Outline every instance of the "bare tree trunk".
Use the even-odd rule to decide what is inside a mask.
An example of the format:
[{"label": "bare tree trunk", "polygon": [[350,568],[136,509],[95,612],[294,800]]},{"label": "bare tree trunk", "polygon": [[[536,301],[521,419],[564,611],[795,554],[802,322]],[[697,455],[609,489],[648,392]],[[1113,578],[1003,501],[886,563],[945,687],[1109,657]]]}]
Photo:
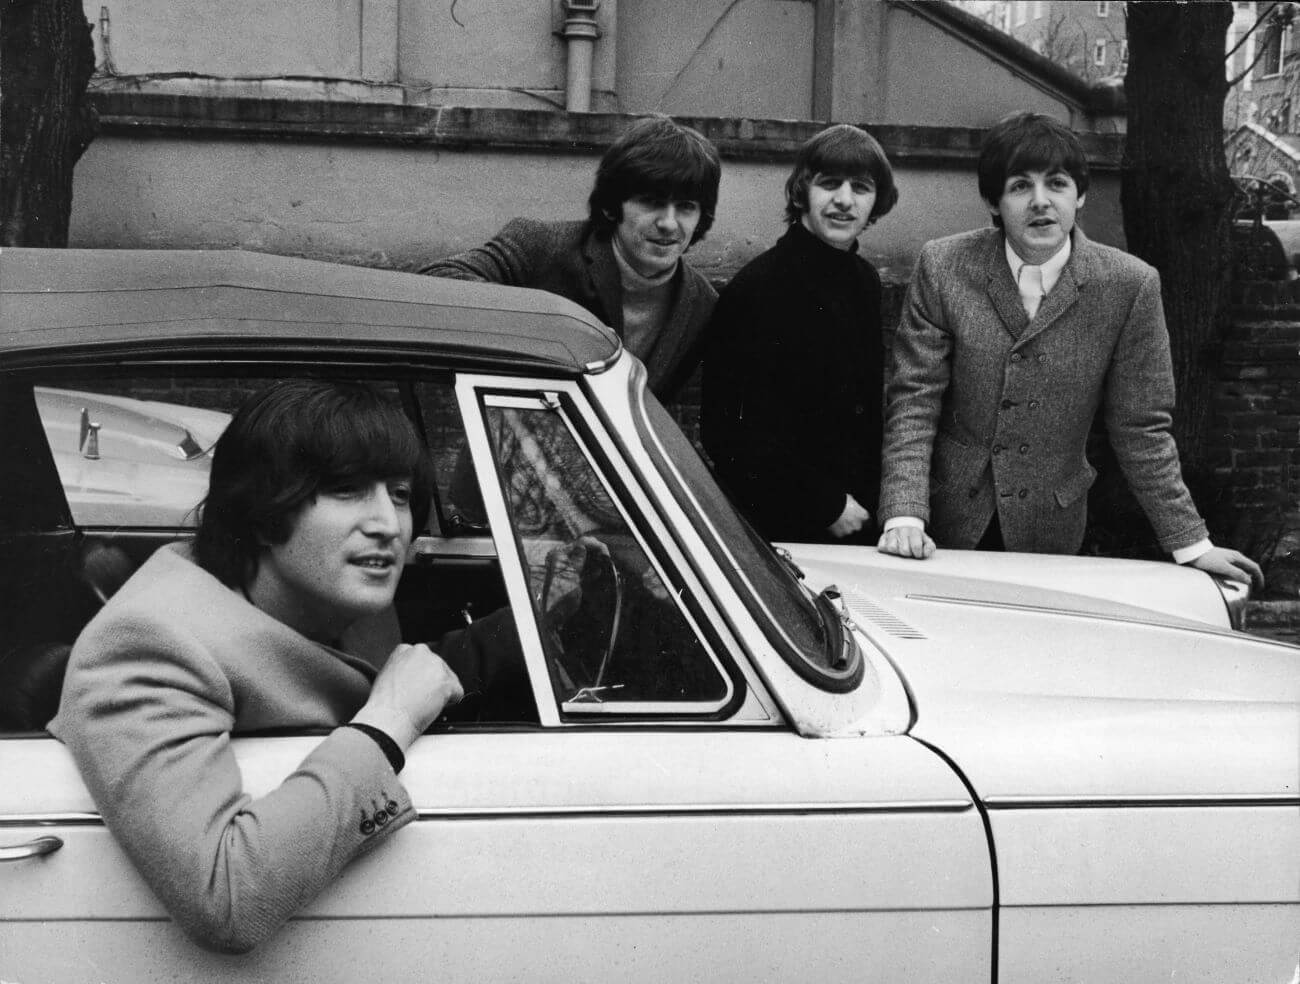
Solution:
[{"label": "bare tree trunk", "polygon": [[94,70],[94,55],[89,26],[79,0],[0,0],[0,245],[62,247],[67,246],[74,166],[94,135],[96,119],[85,89]]},{"label": "bare tree trunk", "polygon": [[1207,370],[1227,320],[1232,187],[1223,150],[1223,113],[1227,87],[1224,62],[1226,31],[1233,15],[1230,2],[1165,3],[1146,0],[1128,3],[1129,64],[1125,84],[1128,118],[1121,191],[1127,248],[1156,267],[1162,278],[1164,308],[1170,332],[1178,403],[1173,429],[1188,478],[1206,473],[1213,378]]}]

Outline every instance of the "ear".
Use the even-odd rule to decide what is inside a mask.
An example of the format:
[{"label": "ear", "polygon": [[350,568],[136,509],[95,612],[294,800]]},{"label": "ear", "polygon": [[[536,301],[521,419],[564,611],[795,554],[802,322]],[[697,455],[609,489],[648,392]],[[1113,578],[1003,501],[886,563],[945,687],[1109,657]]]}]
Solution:
[{"label": "ear", "polygon": [[1086,193],[1079,196],[1077,200],[1076,207],[1076,211],[1083,208],[1086,200]]}]

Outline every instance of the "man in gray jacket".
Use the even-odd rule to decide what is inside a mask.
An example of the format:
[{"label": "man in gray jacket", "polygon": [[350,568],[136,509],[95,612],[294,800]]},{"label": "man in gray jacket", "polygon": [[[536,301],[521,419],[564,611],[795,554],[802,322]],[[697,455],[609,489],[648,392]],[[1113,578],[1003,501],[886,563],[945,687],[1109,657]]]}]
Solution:
[{"label": "man in gray jacket", "polygon": [[978,165],[979,189],[993,216],[994,227],[930,242],[922,249],[892,351],[895,369],[888,391],[881,502],[881,552],[924,559],[940,546],[1054,553],[1077,553],[1085,531],[1087,492],[1097,474],[1085,456],[1087,434],[1099,408],[1124,476],[1150,521],[1160,544],[1177,561],[1235,579],[1263,583],[1259,566],[1237,551],[1214,547],[1181,476],[1178,453],[1170,430],[1174,383],[1157,271],[1133,256],[1088,240],[1074,222],[1089,187],[1086,158],[1074,133],[1050,117],[1026,112],[1003,120],[986,136]]},{"label": "man in gray jacket", "polygon": [[690,246],[702,239],[714,220],[720,177],[720,162],[716,149],[703,135],[666,117],[650,117],[635,122],[603,155],[589,200],[590,215],[586,221],[549,222],[523,218],[512,219],[489,243],[426,265],[419,271],[429,275],[543,289],[571,299],[608,325],[622,338],[624,346],[647,366],[650,389],[662,399],[670,399],[691,374],[700,360],[700,336],[717,300],[713,287],[681,258]]}]

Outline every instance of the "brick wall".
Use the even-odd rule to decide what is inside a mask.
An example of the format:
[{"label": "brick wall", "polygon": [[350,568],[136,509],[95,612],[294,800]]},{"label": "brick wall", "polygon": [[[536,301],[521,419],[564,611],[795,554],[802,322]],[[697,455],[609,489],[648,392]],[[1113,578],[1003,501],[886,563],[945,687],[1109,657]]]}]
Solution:
[{"label": "brick wall", "polygon": [[1232,320],[1225,335],[1215,399],[1216,421],[1211,436],[1215,473],[1226,482],[1234,525],[1242,534],[1237,540],[1259,552],[1268,551],[1281,557],[1300,544],[1300,280],[1243,282],[1234,285]]}]

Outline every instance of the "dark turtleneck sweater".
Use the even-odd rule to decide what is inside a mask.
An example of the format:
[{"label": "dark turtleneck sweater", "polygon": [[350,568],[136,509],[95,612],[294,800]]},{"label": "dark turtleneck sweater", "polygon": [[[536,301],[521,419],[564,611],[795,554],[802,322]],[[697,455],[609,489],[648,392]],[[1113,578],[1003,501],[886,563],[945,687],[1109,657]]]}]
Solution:
[{"label": "dark turtleneck sweater", "polygon": [[880,279],[875,269],[855,252],[829,247],[796,221],[775,245],[741,269],[721,294],[706,336],[702,414],[703,442],[724,485],[763,535],[774,540],[835,542],[826,530],[842,513],[849,492],[875,516],[879,485],[882,424],[883,351]]}]

